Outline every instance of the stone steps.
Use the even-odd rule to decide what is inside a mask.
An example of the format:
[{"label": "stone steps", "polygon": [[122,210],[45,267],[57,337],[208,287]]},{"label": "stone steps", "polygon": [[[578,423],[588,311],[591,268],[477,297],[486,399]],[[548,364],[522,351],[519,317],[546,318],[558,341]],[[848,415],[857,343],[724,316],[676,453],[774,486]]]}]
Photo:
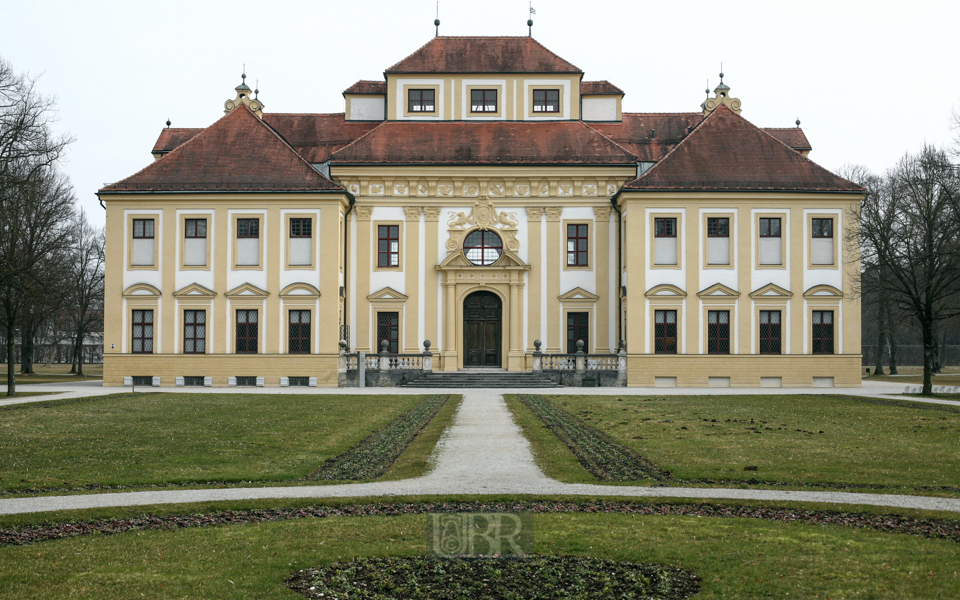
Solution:
[{"label": "stone steps", "polygon": [[552,388],[563,387],[548,378],[530,373],[512,373],[498,370],[489,372],[468,371],[436,373],[431,373],[405,383],[402,387],[425,388],[447,388],[470,389],[495,388]]}]

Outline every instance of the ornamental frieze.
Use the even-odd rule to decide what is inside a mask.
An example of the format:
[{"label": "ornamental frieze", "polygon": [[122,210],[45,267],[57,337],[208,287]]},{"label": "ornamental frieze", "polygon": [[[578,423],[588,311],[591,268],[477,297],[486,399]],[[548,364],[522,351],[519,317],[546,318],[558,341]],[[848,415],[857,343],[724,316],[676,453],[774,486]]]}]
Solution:
[{"label": "ornamental frieze", "polygon": [[513,252],[519,248],[519,243],[516,237],[518,221],[516,212],[497,211],[487,196],[481,196],[468,213],[462,212],[451,213],[447,223],[449,235],[446,245],[448,250],[452,252],[459,251],[462,247],[462,243],[467,232],[475,229],[486,230],[495,230],[501,236],[505,248]]}]

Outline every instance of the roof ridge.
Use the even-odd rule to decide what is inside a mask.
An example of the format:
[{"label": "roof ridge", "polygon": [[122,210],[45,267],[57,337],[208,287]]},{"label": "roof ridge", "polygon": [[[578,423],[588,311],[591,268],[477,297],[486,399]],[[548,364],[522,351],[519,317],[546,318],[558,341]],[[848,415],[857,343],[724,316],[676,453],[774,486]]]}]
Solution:
[{"label": "roof ridge", "polygon": [[332,160],[334,156],[342,151],[347,149],[356,144],[375,131],[387,124],[389,121],[385,120],[374,127],[365,132],[360,136],[352,141],[348,144],[336,150],[329,155]]},{"label": "roof ridge", "polygon": [[345,112],[340,112],[338,113],[265,113],[265,116],[271,117],[272,116],[345,116]]},{"label": "roof ridge", "polygon": [[629,150],[608,136],[607,136],[587,123],[579,121],[581,125],[593,131],[608,141],[615,146],[632,156],[639,161],[639,156],[633,152]]},{"label": "roof ridge", "polygon": [[[863,190],[863,187],[829,170],[808,158],[808,157],[799,152],[785,142],[772,135],[762,127],[757,127],[757,129],[765,135],[779,143],[799,156],[803,160],[820,170],[845,181],[857,188]],[[782,128],[785,129],[794,129],[792,128]]]},{"label": "roof ridge", "polygon": [[[719,109],[719,106],[718,108],[702,118],[700,122],[679,142],[672,148],[652,167],[638,177],[634,181],[640,180],[648,175],[659,167],[693,136]],[[726,105],[720,105],[724,107]]]},{"label": "roof ridge", "polygon": [[384,79],[386,79],[386,73],[389,72],[403,62],[409,59],[415,54],[423,49],[430,44],[440,36],[436,36],[438,37],[432,38],[399,61],[398,61],[388,68],[384,70]]},{"label": "roof ridge", "polygon": [[345,189],[341,185],[334,182],[323,174],[310,163],[276,130],[262,119],[257,117],[245,104],[244,106],[252,117],[271,133],[283,144],[312,172],[317,174],[323,179],[327,181],[341,189]]},{"label": "roof ridge", "polygon": [[698,111],[678,112],[634,112],[622,111],[622,115],[685,115],[696,115],[703,114]]}]

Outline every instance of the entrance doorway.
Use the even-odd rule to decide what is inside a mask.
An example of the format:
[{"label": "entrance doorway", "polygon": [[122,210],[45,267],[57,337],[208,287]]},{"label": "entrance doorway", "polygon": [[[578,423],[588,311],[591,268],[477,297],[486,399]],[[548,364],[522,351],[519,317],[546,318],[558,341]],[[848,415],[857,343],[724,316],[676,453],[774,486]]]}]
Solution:
[{"label": "entrance doorway", "polygon": [[498,368],[502,367],[501,347],[502,341],[502,301],[496,294],[486,291],[471,293],[464,301],[464,367],[491,367]]}]

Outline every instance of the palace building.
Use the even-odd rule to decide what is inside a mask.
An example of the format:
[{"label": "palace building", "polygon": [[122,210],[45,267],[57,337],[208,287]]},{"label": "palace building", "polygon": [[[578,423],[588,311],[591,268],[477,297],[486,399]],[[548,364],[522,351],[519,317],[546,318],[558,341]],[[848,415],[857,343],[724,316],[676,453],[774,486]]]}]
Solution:
[{"label": "palace building", "polygon": [[145,169],[98,191],[107,218],[107,250],[104,385],[337,385],[341,338],[348,353],[418,355],[429,339],[434,372],[493,367],[516,373],[533,370],[535,354],[556,357],[578,351],[597,357],[623,352],[628,386],[858,386],[860,382],[860,305],[851,287],[860,269],[842,241],[864,190],[809,160],[810,145],[800,127],[762,129],[741,116],[741,104],[723,81],[699,107],[693,97],[687,113],[624,113],[624,91],[607,81],[584,81],[584,72],[529,37],[437,37],[384,71],[383,81],[359,81],[343,92],[345,111],[337,114],[273,114],[243,82],[225,105],[225,116],[203,129],[163,128]]}]

